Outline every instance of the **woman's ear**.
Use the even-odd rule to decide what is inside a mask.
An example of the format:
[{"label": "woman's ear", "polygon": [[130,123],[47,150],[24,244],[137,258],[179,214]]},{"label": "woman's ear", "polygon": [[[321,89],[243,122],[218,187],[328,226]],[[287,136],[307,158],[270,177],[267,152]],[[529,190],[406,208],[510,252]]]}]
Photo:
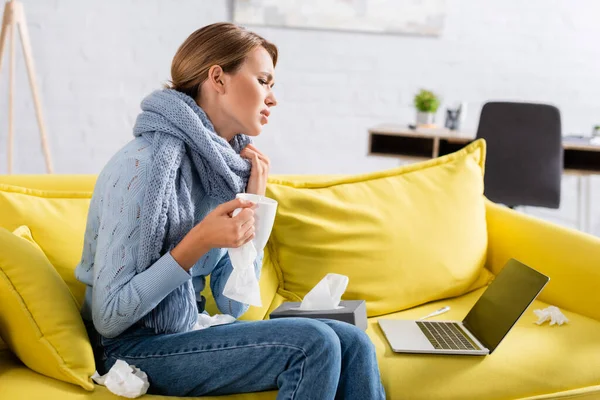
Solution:
[{"label": "woman's ear", "polygon": [[214,65],[209,68],[208,77],[207,81],[214,90],[221,94],[225,94],[225,90],[226,76],[220,65]]}]

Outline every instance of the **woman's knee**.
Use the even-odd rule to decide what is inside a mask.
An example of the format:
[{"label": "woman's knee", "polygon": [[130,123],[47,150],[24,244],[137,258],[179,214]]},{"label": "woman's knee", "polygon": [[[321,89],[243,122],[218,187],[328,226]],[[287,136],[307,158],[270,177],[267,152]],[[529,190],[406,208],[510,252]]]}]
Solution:
[{"label": "woman's knee", "polygon": [[341,360],[341,346],[339,337],[333,329],[326,324],[317,320],[305,318],[293,318],[290,334],[297,338],[298,341],[302,343],[302,347],[306,350],[328,360]]},{"label": "woman's knee", "polygon": [[361,350],[369,352],[375,351],[375,347],[368,335],[361,329],[354,325],[345,322],[334,320],[329,320],[325,322],[336,334],[340,341],[342,351],[352,348],[354,350]]}]

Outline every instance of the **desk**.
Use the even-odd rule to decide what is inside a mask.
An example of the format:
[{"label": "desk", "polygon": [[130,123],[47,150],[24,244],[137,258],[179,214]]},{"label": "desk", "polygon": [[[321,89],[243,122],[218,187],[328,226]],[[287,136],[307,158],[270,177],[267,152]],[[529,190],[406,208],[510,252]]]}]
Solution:
[{"label": "desk", "polygon": [[[369,129],[369,155],[393,157],[420,161],[445,155],[457,151],[475,139],[475,134],[457,131],[451,131],[445,128],[425,129],[411,129],[405,126],[392,124],[383,124]],[[589,139],[565,136],[563,140],[563,168],[565,173],[577,175],[579,196],[578,212],[579,226],[582,231],[589,232],[590,196],[590,184],[589,179],[583,179],[591,175],[600,175],[600,145],[591,144]]]}]

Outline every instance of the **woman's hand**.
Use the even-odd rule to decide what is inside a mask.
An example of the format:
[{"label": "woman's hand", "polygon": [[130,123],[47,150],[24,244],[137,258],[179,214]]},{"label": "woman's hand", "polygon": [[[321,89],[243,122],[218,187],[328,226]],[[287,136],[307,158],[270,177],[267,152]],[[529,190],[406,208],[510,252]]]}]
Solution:
[{"label": "woman's hand", "polygon": [[[253,203],[249,201],[240,199],[234,199],[217,207],[211,212],[193,229],[199,232],[196,233],[209,248],[237,248],[249,241],[254,237],[254,216]],[[239,207],[243,209],[234,217],[232,217],[232,212]]]},{"label": "woman's hand", "polygon": [[252,144],[248,144],[240,153],[242,157],[250,160],[252,164],[251,168],[251,172],[246,191],[248,193],[264,196],[266,191],[267,182],[270,166],[270,160],[254,146]]},{"label": "woman's hand", "polygon": [[[212,211],[185,236],[182,240],[171,252],[172,257],[187,271],[206,253],[213,248],[237,248],[252,240],[255,236],[253,203],[247,200],[237,199],[221,204]],[[232,212],[239,207],[243,209],[233,218]]]}]

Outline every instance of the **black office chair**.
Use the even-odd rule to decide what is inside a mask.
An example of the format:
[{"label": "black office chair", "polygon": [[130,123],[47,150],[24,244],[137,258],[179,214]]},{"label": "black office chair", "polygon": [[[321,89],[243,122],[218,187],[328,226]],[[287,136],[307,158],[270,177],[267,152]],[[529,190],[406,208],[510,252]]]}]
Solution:
[{"label": "black office chair", "polygon": [[555,106],[541,104],[500,102],[489,102],[484,105],[480,117],[477,138],[484,138],[487,143],[487,152],[484,183],[486,197],[495,202],[503,204],[512,208],[516,206],[533,206],[551,208],[558,208],[560,204],[561,182],[563,166],[563,155],[560,112]]}]

